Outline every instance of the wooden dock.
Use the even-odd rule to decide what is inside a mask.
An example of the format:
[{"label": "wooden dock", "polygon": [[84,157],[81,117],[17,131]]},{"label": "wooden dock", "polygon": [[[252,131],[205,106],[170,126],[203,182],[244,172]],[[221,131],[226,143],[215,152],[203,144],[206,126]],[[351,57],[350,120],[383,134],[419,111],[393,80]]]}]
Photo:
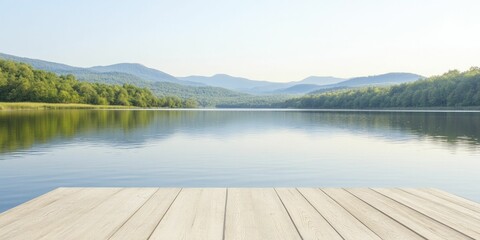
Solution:
[{"label": "wooden dock", "polygon": [[480,204],[462,198],[436,189],[381,189],[355,188],[351,189],[331,188],[182,188],[60,188],[0,214],[0,239],[172,239],[243,239],[247,240],[266,239],[412,239],[480,239]]}]

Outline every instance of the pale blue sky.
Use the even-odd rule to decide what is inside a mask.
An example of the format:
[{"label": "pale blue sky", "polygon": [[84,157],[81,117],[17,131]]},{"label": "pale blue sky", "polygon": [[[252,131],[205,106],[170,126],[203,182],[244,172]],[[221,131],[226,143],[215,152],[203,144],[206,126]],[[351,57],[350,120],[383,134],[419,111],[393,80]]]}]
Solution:
[{"label": "pale blue sky", "polygon": [[95,0],[28,0],[0,0],[0,22],[2,26],[0,41],[0,52],[27,57],[43,59],[78,66],[106,65],[121,62],[137,62],[166,72],[176,76],[197,75],[208,75],[223,73],[255,79],[275,81],[286,81],[299,80],[311,75],[347,77],[377,74],[394,71],[412,72],[427,75],[440,74],[450,69],[466,70],[471,66],[480,66],[480,1],[474,0],[441,1],[437,0],[406,0],[398,1],[378,0],[348,1],[344,0],[318,1],[205,0],[201,1]]}]

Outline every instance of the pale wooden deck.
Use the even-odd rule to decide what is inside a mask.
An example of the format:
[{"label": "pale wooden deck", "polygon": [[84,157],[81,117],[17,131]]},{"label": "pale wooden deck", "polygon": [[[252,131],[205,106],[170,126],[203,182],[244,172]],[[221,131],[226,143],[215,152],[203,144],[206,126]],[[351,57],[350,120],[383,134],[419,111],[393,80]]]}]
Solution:
[{"label": "pale wooden deck", "polygon": [[333,188],[329,189],[301,188],[190,188],[178,189],[156,188],[59,188],[24,204],[0,214],[0,239],[193,239],[276,239],[449,239],[480,239],[480,204],[434,189],[347,189]]}]

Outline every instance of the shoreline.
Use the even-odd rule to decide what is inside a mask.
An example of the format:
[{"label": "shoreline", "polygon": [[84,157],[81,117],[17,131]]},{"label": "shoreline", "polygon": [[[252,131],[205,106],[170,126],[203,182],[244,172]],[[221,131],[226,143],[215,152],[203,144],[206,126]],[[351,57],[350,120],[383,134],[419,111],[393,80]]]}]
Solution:
[{"label": "shoreline", "polygon": [[318,112],[480,112],[480,106],[462,107],[436,107],[414,108],[372,108],[350,109],[333,108],[327,109],[319,109],[309,108],[305,109],[301,108],[145,108],[132,106],[112,105],[97,105],[73,103],[55,103],[33,102],[0,102],[0,111],[11,111],[34,110],[71,110],[75,109],[96,110],[155,110],[178,111],[295,111]]},{"label": "shoreline", "polygon": [[94,105],[90,104],[68,103],[55,103],[33,102],[0,102],[0,111],[7,111],[30,110],[46,110],[79,109],[133,109],[137,107],[128,106],[112,105]]}]

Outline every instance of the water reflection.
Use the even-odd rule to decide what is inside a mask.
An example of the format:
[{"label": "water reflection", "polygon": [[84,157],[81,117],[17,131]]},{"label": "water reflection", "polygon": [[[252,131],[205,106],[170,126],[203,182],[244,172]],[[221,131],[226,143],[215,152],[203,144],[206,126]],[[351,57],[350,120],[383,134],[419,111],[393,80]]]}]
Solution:
[{"label": "water reflection", "polygon": [[106,132],[119,131],[127,133],[143,127],[151,126],[154,115],[145,111],[96,111],[71,110],[67,111],[24,111],[0,112],[0,147],[0,152],[8,152],[31,148],[36,144],[47,143],[60,139],[71,139],[77,135],[86,134],[105,134]]},{"label": "water reflection", "polygon": [[121,146],[131,147],[140,146],[151,139],[161,139],[176,133],[201,134],[211,134],[219,137],[247,131],[264,131],[287,128],[299,131],[312,132],[327,128],[332,129],[342,129],[354,133],[364,134],[368,133],[391,140],[402,140],[404,136],[414,135],[418,137],[429,137],[434,141],[455,145],[459,143],[475,146],[480,143],[480,113],[456,112],[337,112],[247,111],[170,111],[126,110],[117,111],[113,110],[102,111],[96,110],[71,110],[67,111],[26,111],[0,112],[0,153],[4,153],[30,149],[36,145],[63,142],[76,137],[80,140],[95,141]]},{"label": "water reflection", "polygon": [[178,186],[191,187],[269,187],[273,186],[338,187],[436,187],[480,201],[479,177],[480,165],[480,112],[392,112],[232,111],[72,110],[68,111],[28,111],[0,112],[0,212],[60,186],[97,187],[128,186],[147,187]]}]

